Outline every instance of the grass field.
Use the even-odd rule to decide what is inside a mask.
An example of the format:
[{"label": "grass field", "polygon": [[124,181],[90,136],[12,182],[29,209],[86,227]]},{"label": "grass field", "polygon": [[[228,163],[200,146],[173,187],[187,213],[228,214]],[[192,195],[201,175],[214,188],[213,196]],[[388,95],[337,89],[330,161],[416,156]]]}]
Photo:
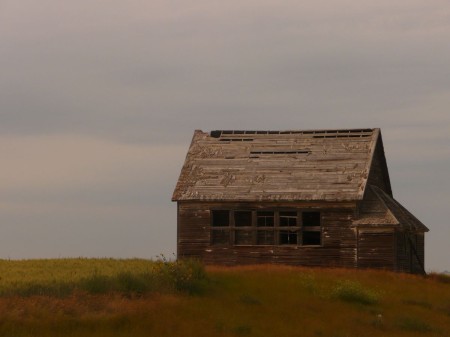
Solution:
[{"label": "grass field", "polygon": [[58,259],[54,260],[0,261],[0,336],[232,336],[325,336],[329,337],[378,336],[450,336],[450,278],[439,275],[425,277],[378,271],[361,271],[338,269],[316,269],[279,266],[254,266],[229,268],[209,267],[205,271],[200,264],[190,261],[177,263],[166,261],[95,259]]}]

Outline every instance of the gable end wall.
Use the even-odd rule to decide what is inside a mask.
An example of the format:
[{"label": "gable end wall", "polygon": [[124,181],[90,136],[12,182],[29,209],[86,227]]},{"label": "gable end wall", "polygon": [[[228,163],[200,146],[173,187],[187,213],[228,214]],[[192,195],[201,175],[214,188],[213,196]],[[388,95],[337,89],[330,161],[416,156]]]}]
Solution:
[{"label": "gable end wall", "polygon": [[378,187],[384,191],[392,197],[392,192],[385,155],[382,141],[380,133],[373,156],[369,173],[367,185],[373,185]]}]

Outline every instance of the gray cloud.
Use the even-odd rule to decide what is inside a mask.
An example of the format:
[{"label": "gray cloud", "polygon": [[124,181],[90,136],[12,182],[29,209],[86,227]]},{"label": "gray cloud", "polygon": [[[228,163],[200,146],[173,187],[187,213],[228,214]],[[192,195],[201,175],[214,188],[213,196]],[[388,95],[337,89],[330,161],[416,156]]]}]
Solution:
[{"label": "gray cloud", "polygon": [[[416,2],[405,5],[382,3],[378,5],[348,3],[344,6],[330,6],[324,3],[298,5],[294,1],[279,5],[269,2],[263,4],[230,2],[226,4],[201,2],[196,5],[156,2],[150,5],[134,2],[127,6],[117,3],[106,8],[101,2],[69,4],[46,1],[42,7],[30,2],[27,11],[24,4],[6,6],[5,16],[16,19],[6,20],[4,37],[9,47],[4,55],[6,65],[1,88],[4,120],[1,127],[6,131],[47,133],[62,130],[144,141],[171,140],[160,128],[193,129],[202,123],[223,125],[252,124],[256,112],[269,119],[275,108],[284,118],[295,120],[300,112],[330,116],[357,111],[363,114],[375,113],[382,114],[394,108],[415,104],[416,99],[439,90],[449,90],[449,70],[446,66],[450,47],[445,43],[449,30],[447,5],[437,2],[426,5]],[[256,126],[267,128],[272,122]]]}]

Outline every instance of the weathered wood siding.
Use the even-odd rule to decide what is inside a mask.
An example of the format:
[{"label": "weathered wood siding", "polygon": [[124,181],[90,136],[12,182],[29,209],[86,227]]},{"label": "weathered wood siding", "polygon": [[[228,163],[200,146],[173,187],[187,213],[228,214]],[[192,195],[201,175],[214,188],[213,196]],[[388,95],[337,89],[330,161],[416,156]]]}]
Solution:
[{"label": "weathered wood siding", "polygon": [[425,266],[425,254],[424,250],[425,240],[424,233],[417,233],[416,235],[415,233],[416,239],[416,247],[418,255],[419,258],[421,262],[421,266],[419,266],[417,267],[421,269],[416,272],[422,273],[420,272],[423,272],[422,267],[423,266]]},{"label": "weathered wood siding", "polygon": [[413,233],[404,231],[400,231],[396,233],[397,252],[396,256],[397,260],[397,271],[413,273],[423,273],[424,259],[424,233]]},{"label": "weathered wood siding", "polygon": [[395,254],[394,229],[378,228],[358,228],[358,267],[363,268],[370,268],[394,270],[395,262]]},{"label": "weathered wood siding", "polygon": [[396,270],[400,272],[409,272],[411,263],[409,246],[406,242],[406,237],[404,231],[397,231],[395,235],[396,245]]},{"label": "weathered wood siding", "polygon": [[[232,265],[243,264],[275,263],[297,265],[324,266],[356,267],[356,230],[351,225],[355,214],[356,204],[352,202],[331,203],[325,202],[291,202],[269,203],[259,202],[247,203],[187,202],[178,202],[178,235],[177,252],[179,258],[190,257],[197,258],[208,264]],[[243,246],[229,245],[221,246],[211,245],[211,229],[210,225],[211,217],[210,209],[219,209],[217,208],[238,210],[285,209],[292,209],[321,211],[322,242],[320,247],[303,246],[299,245],[291,246],[282,246],[278,245],[264,246],[253,245]]]}]

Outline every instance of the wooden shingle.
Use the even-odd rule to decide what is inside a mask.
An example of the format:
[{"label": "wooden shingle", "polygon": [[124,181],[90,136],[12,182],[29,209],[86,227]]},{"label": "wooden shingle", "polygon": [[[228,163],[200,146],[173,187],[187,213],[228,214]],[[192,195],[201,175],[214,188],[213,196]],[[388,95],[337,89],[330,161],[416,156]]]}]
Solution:
[{"label": "wooden shingle", "polygon": [[344,130],[242,131],[219,130],[208,133],[196,130],[172,198],[173,201],[191,200],[228,201],[271,201],[318,200],[331,201],[362,200],[367,183],[371,162],[380,133],[379,129],[348,129]]}]

